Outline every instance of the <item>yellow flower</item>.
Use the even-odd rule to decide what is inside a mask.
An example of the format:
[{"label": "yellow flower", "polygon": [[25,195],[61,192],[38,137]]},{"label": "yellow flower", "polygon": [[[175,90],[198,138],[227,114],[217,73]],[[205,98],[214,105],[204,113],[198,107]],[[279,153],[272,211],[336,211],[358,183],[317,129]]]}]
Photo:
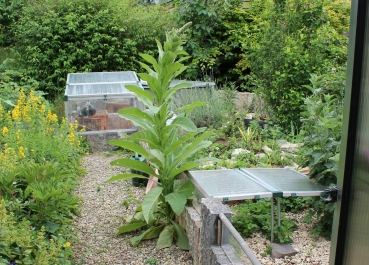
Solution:
[{"label": "yellow flower", "polygon": [[70,247],[71,243],[70,245],[70,242],[66,242],[63,246],[65,248]]},{"label": "yellow flower", "polygon": [[47,115],[47,121],[51,123],[53,122],[57,122],[58,119],[56,114],[52,114],[50,110],[48,110]]},{"label": "yellow flower", "polygon": [[24,149],[21,145],[19,148],[19,156],[20,158],[24,158],[25,156],[24,152],[23,151]]},{"label": "yellow flower", "polygon": [[17,120],[20,116],[20,114],[19,105],[16,105],[12,111],[11,114],[12,114],[12,118],[15,120]]},{"label": "yellow flower", "polygon": [[7,127],[3,127],[2,131],[2,135],[5,137],[7,135],[8,131],[9,131]]}]

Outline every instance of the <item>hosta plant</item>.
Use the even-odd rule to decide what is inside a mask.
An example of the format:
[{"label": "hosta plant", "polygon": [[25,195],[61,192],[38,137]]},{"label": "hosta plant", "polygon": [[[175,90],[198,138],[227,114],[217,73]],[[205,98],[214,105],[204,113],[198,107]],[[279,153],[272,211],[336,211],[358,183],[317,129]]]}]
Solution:
[{"label": "hosta plant", "polygon": [[[194,187],[190,181],[180,182],[176,177],[181,173],[200,165],[205,161],[213,158],[195,159],[193,155],[201,149],[210,146],[212,142],[205,140],[211,135],[203,128],[199,128],[187,117],[194,108],[206,104],[201,102],[194,102],[171,112],[170,104],[176,92],[181,89],[191,87],[190,83],[182,82],[170,88],[171,82],[187,68],[182,62],[188,58],[182,46],[184,42],[181,35],[186,26],[181,29],[174,29],[166,34],[166,40],[163,45],[157,41],[159,54],[158,59],[146,54],[140,55],[148,64],[141,62],[141,66],[148,71],[139,75],[142,79],[147,81],[152,93],[132,85],[126,86],[146,107],[145,111],[137,108],[125,108],[118,111],[121,117],[131,121],[143,129],[124,139],[110,141],[110,143],[132,151],[146,158],[149,164],[136,160],[125,158],[114,160],[111,164],[125,167],[157,177],[159,181],[156,186],[147,193],[141,204],[136,210],[136,214],[128,219],[127,223],[119,228],[118,234],[129,232],[139,229],[144,232],[132,238],[131,242],[133,246],[137,246],[141,240],[159,237],[157,243],[157,249],[168,247],[175,242],[178,247],[185,250],[189,249],[188,238],[184,229],[175,220],[175,215],[180,215],[183,211],[187,201],[194,191]],[[107,182],[143,176],[135,174],[123,174],[110,178]]]}]

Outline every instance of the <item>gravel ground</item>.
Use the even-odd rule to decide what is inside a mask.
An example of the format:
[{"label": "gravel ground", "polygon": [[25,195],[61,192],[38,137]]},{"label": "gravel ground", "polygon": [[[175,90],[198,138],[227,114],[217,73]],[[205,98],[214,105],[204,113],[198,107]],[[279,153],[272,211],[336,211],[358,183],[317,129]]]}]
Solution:
[{"label": "gravel ground", "polygon": [[[132,185],[130,180],[104,183],[109,178],[123,172],[123,168],[110,166],[109,162],[119,157],[115,155],[108,156],[102,153],[94,153],[84,157],[83,166],[87,171],[75,193],[82,198],[81,216],[74,219],[74,233],[79,242],[73,244],[75,256],[75,264],[79,265],[86,264],[91,265],[162,264],[175,265],[193,264],[193,260],[189,253],[174,246],[161,250],[155,248],[156,240],[146,240],[141,242],[138,247],[134,248],[129,244],[129,239],[138,233],[133,233],[115,236],[118,227],[124,223],[122,217],[132,214],[138,205],[137,200],[141,200],[144,195],[144,189]],[[259,234],[255,234],[252,238],[246,239],[251,249],[253,249],[261,263],[269,265],[280,264],[328,265],[330,242],[323,239],[312,240],[308,233],[311,228],[308,224],[299,221],[299,228],[294,234],[293,238],[294,242],[293,247],[300,252],[296,256],[286,259],[277,259],[273,261],[270,257],[265,255],[265,251],[270,242]],[[294,218],[301,219],[303,214],[299,214]]]},{"label": "gravel ground", "polygon": [[[137,235],[137,233],[132,233],[119,236],[115,236],[119,226],[124,224],[122,217],[132,214],[139,203],[130,201],[132,198],[138,199],[142,199],[144,195],[144,189],[132,186],[131,181],[119,181],[108,183],[103,183],[109,178],[122,172],[122,168],[110,166],[109,162],[119,157],[114,156],[107,156],[102,153],[95,153],[84,157],[83,166],[88,172],[77,189],[76,194],[83,198],[80,217],[75,218],[74,223],[76,236],[80,241],[73,246],[75,257],[75,262],[79,265],[85,264],[92,265],[161,264],[178,265],[193,264],[192,258],[189,253],[174,246],[161,250],[156,250],[156,240],[145,240],[134,249],[128,241],[132,237]],[[130,202],[127,207],[122,203],[126,200]]]},{"label": "gravel ground", "polygon": [[313,239],[309,234],[309,232],[312,228],[312,224],[307,224],[302,221],[306,214],[307,213],[296,213],[298,214],[289,213],[285,214],[290,218],[295,218],[298,222],[298,229],[293,232],[292,240],[293,240],[292,246],[298,253],[292,257],[287,257],[280,259],[273,260],[270,256],[265,254],[267,248],[270,244],[270,241],[266,239],[266,237],[258,233],[253,235],[251,238],[245,239],[251,249],[255,252],[257,257],[262,264],[267,265],[282,264],[291,265],[289,264],[298,265],[329,265],[330,241],[322,238]]}]

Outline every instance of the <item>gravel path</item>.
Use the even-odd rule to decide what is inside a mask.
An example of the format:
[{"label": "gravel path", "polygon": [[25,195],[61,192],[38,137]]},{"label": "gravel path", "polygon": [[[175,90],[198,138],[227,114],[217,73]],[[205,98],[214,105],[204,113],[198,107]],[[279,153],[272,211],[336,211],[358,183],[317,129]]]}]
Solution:
[{"label": "gravel path", "polygon": [[[74,234],[78,239],[78,243],[73,244],[76,265],[108,265],[145,264],[178,265],[193,264],[193,260],[189,253],[174,246],[161,250],[155,248],[156,240],[147,240],[140,243],[138,247],[134,248],[129,244],[129,239],[139,233],[133,233],[115,236],[118,227],[124,223],[122,217],[132,214],[138,205],[137,200],[142,200],[144,195],[144,189],[132,185],[130,180],[104,183],[109,178],[123,172],[123,168],[110,166],[110,162],[120,156],[108,156],[102,153],[95,153],[84,157],[82,166],[88,171],[75,192],[82,199],[81,216],[74,219]],[[292,245],[299,253],[291,258],[273,260],[264,254],[270,242],[258,233],[246,240],[252,250],[253,249],[261,263],[266,265],[283,264],[322,265],[328,265],[330,242],[322,239],[313,240],[308,234],[312,226],[299,221],[299,228],[293,235],[294,244]],[[303,213],[293,217],[301,220]]]},{"label": "gravel path", "polygon": [[[102,153],[94,153],[85,157],[83,161],[83,166],[87,171],[86,176],[82,179],[80,184],[75,193],[82,198],[83,198],[80,217],[75,218],[74,222],[75,230],[75,235],[80,241],[73,246],[75,257],[75,263],[79,265],[85,264],[92,265],[160,264],[177,265],[193,264],[192,258],[189,253],[174,246],[161,250],[156,250],[156,240],[146,240],[141,243],[134,249],[127,240],[139,233],[132,233],[119,236],[115,236],[116,231],[120,225],[124,224],[122,217],[133,214],[135,209],[139,204],[133,200],[143,198],[145,189],[132,186],[131,181],[119,181],[108,183],[103,183],[109,178],[122,172],[122,168],[110,166],[109,162],[119,157],[117,156],[107,156]],[[124,201],[128,202],[126,207]]]}]

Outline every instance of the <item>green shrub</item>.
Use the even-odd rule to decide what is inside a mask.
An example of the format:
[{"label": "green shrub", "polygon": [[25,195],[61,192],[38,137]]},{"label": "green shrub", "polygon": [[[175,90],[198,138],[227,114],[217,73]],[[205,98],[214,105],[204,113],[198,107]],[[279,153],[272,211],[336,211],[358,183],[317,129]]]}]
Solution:
[{"label": "green shrub", "polygon": [[265,106],[273,120],[282,126],[285,131],[289,130],[292,121],[297,130],[301,124],[300,119],[304,98],[312,92],[307,87],[311,73],[320,73],[328,67],[338,67],[345,64],[347,53],[347,38],[338,32],[330,23],[324,7],[322,1],[301,0],[297,1],[285,1],[284,9],[280,9],[278,5],[263,12],[263,18],[257,27],[261,30],[247,43],[249,51],[247,58],[251,71],[251,78],[257,92],[265,101]]},{"label": "green shrub", "polygon": [[188,79],[198,79],[206,76],[223,84],[230,82],[239,82],[240,73],[235,70],[237,64],[242,57],[241,49],[243,40],[247,37],[242,30],[244,24],[247,23],[247,9],[243,7],[244,1],[237,0],[227,1],[220,1],[214,0],[208,1],[196,0],[192,1],[183,0],[176,1],[175,16],[179,25],[189,22],[193,22],[193,26],[188,30],[187,41],[185,48],[192,57],[189,66],[184,75]]},{"label": "green shrub", "polygon": [[9,213],[5,208],[6,201],[0,199],[0,264],[9,265],[7,264],[28,265],[34,264],[43,265],[57,264],[64,265],[71,264],[70,259],[72,255],[70,247],[70,243],[61,237],[55,237],[48,239],[45,235],[44,229],[37,231],[31,227],[29,221],[24,219],[19,222],[12,212]]},{"label": "green shrub", "polygon": [[[234,207],[233,209],[236,213],[232,218],[232,223],[235,228],[245,237],[249,237],[256,232],[261,232],[270,239],[271,231],[271,199],[260,199],[255,202],[248,200]],[[281,243],[287,243],[292,241],[291,237],[293,231],[297,228],[296,224],[296,220],[287,218],[285,218],[285,214],[281,213],[281,226],[279,227],[275,225],[274,229],[274,233],[275,241]]]},{"label": "green shrub", "polygon": [[88,0],[75,1],[71,0],[61,1],[49,0],[45,1],[33,0],[26,3],[22,15],[13,28],[15,36],[15,45],[13,50],[18,59],[19,67],[25,70],[27,74],[39,82],[41,90],[48,93],[49,99],[64,91],[68,73],[134,70],[138,70],[136,62],[138,58],[138,53],[153,49],[156,45],[154,38],[163,38],[163,31],[171,24],[167,22],[170,15],[162,6],[141,6],[134,0],[117,1],[106,0],[102,1]]},{"label": "green shrub", "polygon": [[[331,70],[322,76],[312,76],[311,81],[312,85],[309,87],[313,94],[305,100],[306,108],[303,113],[304,117],[302,121],[302,126],[300,136],[304,144],[300,149],[299,159],[299,164],[303,167],[310,166],[310,177],[315,179],[319,183],[327,187],[337,183],[337,176],[339,157],[342,126],[343,108],[343,102],[345,83],[345,68],[339,68]],[[316,213],[318,220],[312,232],[315,235],[322,235],[330,238],[333,219],[334,204],[325,204],[319,199],[315,199],[313,206],[314,210],[310,212],[309,217],[305,220],[309,221]]]}]

